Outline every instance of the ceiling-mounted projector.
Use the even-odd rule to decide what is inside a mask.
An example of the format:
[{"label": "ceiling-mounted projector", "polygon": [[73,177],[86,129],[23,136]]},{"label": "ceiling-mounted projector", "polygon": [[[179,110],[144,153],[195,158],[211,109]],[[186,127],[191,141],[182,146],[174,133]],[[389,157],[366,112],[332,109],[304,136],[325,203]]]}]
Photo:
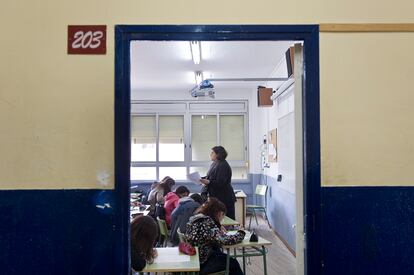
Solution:
[{"label": "ceiling-mounted projector", "polygon": [[200,83],[201,84],[196,86],[192,89],[190,91],[191,96],[196,98],[201,97],[207,97],[214,98],[215,96],[215,91],[214,86],[210,81],[206,80],[205,80]]}]

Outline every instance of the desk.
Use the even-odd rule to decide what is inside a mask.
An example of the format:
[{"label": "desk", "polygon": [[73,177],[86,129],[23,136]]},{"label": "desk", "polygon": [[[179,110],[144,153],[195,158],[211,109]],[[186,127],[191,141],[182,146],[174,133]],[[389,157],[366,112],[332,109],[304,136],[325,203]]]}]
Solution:
[{"label": "desk", "polygon": [[145,205],[145,209],[144,207],[141,211],[139,206],[133,207],[130,208],[130,220],[132,221],[136,216],[143,215],[145,216],[149,214],[150,211],[148,210],[149,206],[150,205]]},{"label": "desk", "polygon": [[[258,238],[258,242],[250,242],[249,240],[252,233],[246,230],[246,236],[242,242],[234,245],[224,245],[223,248],[227,250],[226,274],[227,275],[229,274],[229,265],[230,257],[236,258],[241,256],[243,259],[243,272],[246,273],[246,267],[245,258],[253,256],[263,256],[264,275],[267,275],[267,270],[266,255],[267,251],[265,247],[272,245],[272,243],[259,236]],[[242,248],[242,255],[237,255],[236,252],[238,248]],[[246,251],[245,247],[250,247],[254,249],[254,252]],[[234,249],[234,254],[232,257],[230,254],[230,249]],[[229,231],[230,233],[235,231]]]},{"label": "desk", "polygon": [[150,211],[146,210],[143,211],[139,210],[131,210],[130,212],[131,216],[142,215],[146,216],[147,215],[148,215]]},{"label": "desk", "polygon": [[237,221],[232,219],[227,216],[225,216],[221,222],[221,225],[224,226],[234,226],[239,225],[241,224]]},{"label": "desk", "polygon": [[235,209],[235,220],[239,222],[243,227],[245,226],[246,212],[246,194],[241,190],[236,190],[235,193],[236,198]]},{"label": "desk", "polygon": [[[196,274],[200,269],[199,256],[198,252],[198,248],[196,246],[196,254],[192,256],[189,256],[191,260],[179,262],[175,261],[166,261],[161,259],[166,259],[171,256],[175,258],[181,255],[186,255],[178,251],[178,247],[168,247],[164,248],[156,248],[158,253],[157,257],[152,264],[147,264],[146,267],[139,273],[141,274],[144,272],[180,272],[192,274]],[[156,261],[158,257],[159,261]]]},{"label": "desk", "polygon": [[[141,212],[148,210],[150,207],[150,205],[144,205],[140,206],[136,206],[130,207],[130,211],[133,212],[131,211],[135,211],[139,210],[137,211],[143,211]],[[142,210],[139,209],[142,207]]]}]

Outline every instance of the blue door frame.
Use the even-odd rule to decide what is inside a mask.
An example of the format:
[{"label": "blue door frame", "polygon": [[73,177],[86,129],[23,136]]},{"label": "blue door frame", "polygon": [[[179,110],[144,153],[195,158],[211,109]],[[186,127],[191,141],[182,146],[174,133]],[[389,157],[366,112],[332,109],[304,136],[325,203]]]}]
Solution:
[{"label": "blue door frame", "polygon": [[320,119],[319,96],[319,25],[314,25],[115,25],[115,188],[118,222],[117,231],[116,264],[120,274],[128,275],[130,270],[129,255],[129,206],[130,182],[130,41],[138,40],[166,41],[170,40],[181,41],[263,41],[298,40],[304,41],[303,117],[304,201],[306,242],[305,271],[308,275],[321,274],[321,190],[320,155]]}]

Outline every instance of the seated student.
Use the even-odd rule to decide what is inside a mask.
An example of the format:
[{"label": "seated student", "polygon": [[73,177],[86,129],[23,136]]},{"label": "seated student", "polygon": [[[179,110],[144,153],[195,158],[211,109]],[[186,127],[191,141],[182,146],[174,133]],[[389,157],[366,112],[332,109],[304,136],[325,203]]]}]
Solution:
[{"label": "seated student", "polygon": [[150,192],[148,196],[148,202],[150,205],[149,211],[151,216],[154,216],[155,212],[156,204],[159,203],[164,203],[164,196],[171,192],[171,188],[175,185],[175,180],[168,176],[164,178],[158,183],[154,184],[153,183],[153,188]]},{"label": "seated student", "polygon": [[200,194],[196,193],[194,193],[191,195],[190,196],[193,200],[201,205],[205,202],[205,200],[204,202]]},{"label": "seated student", "polygon": [[[200,268],[200,274],[208,274],[222,271],[226,269],[226,254],[222,252],[221,246],[235,244],[241,242],[245,236],[245,232],[239,229],[235,235],[227,235],[221,228],[220,222],[224,217],[226,210],[225,205],[215,198],[211,196],[200,208],[196,210],[196,215],[191,217],[186,227],[186,240],[193,246],[199,246]],[[233,258],[230,258],[229,273],[231,275],[242,275],[243,273],[237,260]]]},{"label": "seated student", "polygon": [[148,216],[139,216],[131,222],[131,266],[134,270],[138,272],[144,269],[147,263],[152,263],[154,259],[157,255],[156,249],[154,248],[158,234],[158,226],[152,218]]},{"label": "seated student", "polygon": [[176,192],[169,192],[164,198],[165,219],[166,219],[167,226],[170,227],[171,221],[171,214],[176,207],[177,207],[179,203],[179,199],[184,197],[188,197],[189,193],[190,193],[187,187],[183,186],[179,186],[175,191]]},{"label": "seated student", "polygon": [[154,181],[151,185],[150,189],[148,189],[142,197],[142,203],[147,205],[150,204],[148,200],[149,198],[149,196],[152,190],[158,185],[159,185],[159,182]]},{"label": "seated student", "polygon": [[172,212],[171,217],[171,232],[170,239],[171,243],[175,246],[179,244],[179,237],[177,231],[179,228],[181,233],[186,233],[186,225],[190,218],[194,213],[195,210],[201,205],[202,199],[199,194],[195,193],[188,197],[183,197],[179,199],[179,203],[176,209]]}]

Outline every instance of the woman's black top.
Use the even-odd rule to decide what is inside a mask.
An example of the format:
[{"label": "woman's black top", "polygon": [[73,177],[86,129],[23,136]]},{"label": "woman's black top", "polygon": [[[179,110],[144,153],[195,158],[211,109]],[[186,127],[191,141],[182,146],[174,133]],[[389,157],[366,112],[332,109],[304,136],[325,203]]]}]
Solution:
[{"label": "woman's black top", "polygon": [[209,196],[215,197],[227,206],[233,204],[233,206],[236,199],[231,183],[232,171],[230,166],[226,160],[217,160],[212,163],[206,177],[210,182],[207,186],[207,189]]}]

